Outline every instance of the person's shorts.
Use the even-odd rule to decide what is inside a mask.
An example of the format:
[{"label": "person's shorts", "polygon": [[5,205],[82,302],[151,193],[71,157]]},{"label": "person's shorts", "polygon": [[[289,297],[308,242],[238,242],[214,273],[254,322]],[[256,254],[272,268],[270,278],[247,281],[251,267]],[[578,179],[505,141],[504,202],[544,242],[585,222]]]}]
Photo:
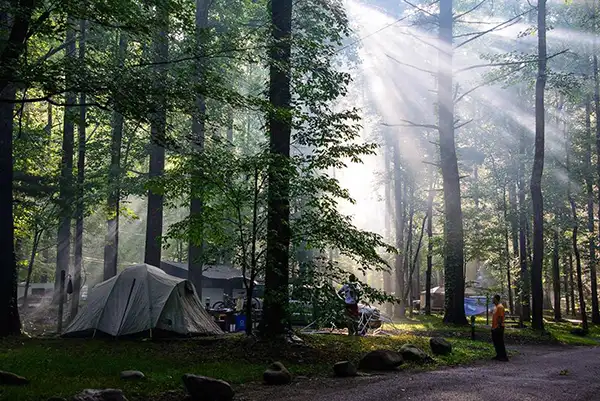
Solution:
[{"label": "person's shorts", "polygon": [[355,318],[359,316],[358,304],[346,304],[346,311],[348,315]]}]

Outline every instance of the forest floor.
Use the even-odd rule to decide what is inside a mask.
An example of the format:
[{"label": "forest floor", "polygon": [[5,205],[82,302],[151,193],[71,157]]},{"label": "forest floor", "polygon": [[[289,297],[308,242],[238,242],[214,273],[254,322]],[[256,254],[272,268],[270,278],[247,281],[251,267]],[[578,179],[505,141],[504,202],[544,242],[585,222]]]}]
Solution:
[{"label": "forest floor", "polygon": [[519,354],[512,356],[510,362],[480,361],[467,366],[423,372],[406,371],[381,375],[374,377],[359,377],[351,379],[328,379],[317,382],[302,383],[277,389],[256,385],[246,389],[241,398],[250,401],[269,401],[275,399],[279,401],[393,401],[408,400],[431,401],[471,401],[492,400],[515,401],[598,401],[600,391],[600,348],[529,345],[508,347]]},{"label": "forest floor", "polygon": [[[0,369],[22,375],[30,379],[31,383],[23,387],[0,387],[0,401],[44,401],[53,396],[69,397],[86,388],[122,388],[129,400],[176,401],[183,399],[182,374],[189,373],[209,376],[229,381],[243,396],[247,383],[260,383],[265,368],[276,359],[283,362],[295,376],[295,383],[312,383],[325,380],[332,375],[332,364],[342,360],[358,361],[363,354],[375,349],[399,349],[404,343],[412,343],[428,351],[429,336],[442,336],[448,338],[454,349],[452,354],[435,358],[435,363],[424,366],[405,364],[401,370],[412,372],[437,369],[450,366],[468,365],[481,360],[488,360],[493,354],[488,328],[477,328],[475,341],[470,340],[470,328],[445,326],[436,317],[395,323],[392,336],[371,336],[354,338],[343,335],[303,335],[304,344],[288,344],[275,347],[271,344],[257,343],[240,335],[231,335],[220,338],[207,338],[184,340],[141,341],[44,338],[21,338],[0,341]],[[600,345],[600,328],[594,328],[588,337],[582,338],[569,334],[572,323],[548,323],[549,335],[539,335],[527,329],[507,329],[507,344],[517,344],[512,350],[520,352],[518,347],[574,345]],[[141,370],[148,378],[140,382],[121,381],[118,374],[124,370]]]}]

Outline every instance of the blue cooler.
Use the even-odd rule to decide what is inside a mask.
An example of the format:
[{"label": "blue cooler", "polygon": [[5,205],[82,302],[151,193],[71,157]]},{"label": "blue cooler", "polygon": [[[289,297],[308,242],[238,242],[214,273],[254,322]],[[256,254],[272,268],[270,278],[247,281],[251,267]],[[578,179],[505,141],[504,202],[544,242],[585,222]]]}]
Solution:
[{"label": "blue cooler", "polygon": [[246,316],[240,314],[235,317],[235,324],[236,330],[237,332],[244,331],[245,331],[246,327]]}]

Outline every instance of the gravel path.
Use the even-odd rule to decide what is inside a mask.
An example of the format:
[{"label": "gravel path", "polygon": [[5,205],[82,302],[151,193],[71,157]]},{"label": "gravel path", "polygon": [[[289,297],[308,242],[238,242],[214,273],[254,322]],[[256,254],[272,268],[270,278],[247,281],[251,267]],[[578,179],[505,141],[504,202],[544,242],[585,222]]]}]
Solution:
[{"label": "gravel path", "polygon": [[491,400],[516,401],[600,401],[600,348],[567,348],[524,346],[508,348],[520,352],[507,363],[497,362],[481,362],[472,366],[438,370],[430,372],[416,373],[403,372],[373,377],[361,377],[353,379],[329,379],[314,381],[300,381],[288,387],[255,389],[244,394],[241,398],[245,400],[260,401],[274,400],[283,401],[394,401],[398,400],[433,401],[486,401]]}]

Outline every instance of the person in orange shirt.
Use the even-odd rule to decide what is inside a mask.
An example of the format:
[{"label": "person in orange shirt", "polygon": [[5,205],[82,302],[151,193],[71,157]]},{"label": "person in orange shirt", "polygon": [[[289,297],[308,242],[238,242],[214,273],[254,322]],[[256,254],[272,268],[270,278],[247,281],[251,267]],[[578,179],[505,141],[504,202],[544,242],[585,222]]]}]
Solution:
[{"label": "person in orange shirt", "polygon": [[500,301],[501,299],[500,295],[494,295],[493,302],[495,306],[493,313],[492,320],[492,328],[491,332],[492,336],[492,339],[496,353],[496,356],[492,359],[500,361],[508,361],[508,358],[504,342],[505,314],[505,309]]}]

